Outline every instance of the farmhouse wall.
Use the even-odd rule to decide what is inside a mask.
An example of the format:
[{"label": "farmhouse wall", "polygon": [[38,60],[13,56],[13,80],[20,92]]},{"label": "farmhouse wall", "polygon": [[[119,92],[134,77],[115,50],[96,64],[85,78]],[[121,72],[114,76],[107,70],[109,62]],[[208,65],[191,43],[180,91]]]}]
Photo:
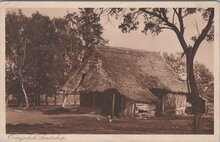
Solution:
[{"label": "farmhouse wall", "polygon": [[179,95],[171,93],[168,94],[163,97],[163,101],[162,101],[164,109],[163,112],[164,110],[163,114],[165,115],[167,114],[174,115],[181,115],[185,114],[186,104],[186,99],[187,99],[185,95]]}]

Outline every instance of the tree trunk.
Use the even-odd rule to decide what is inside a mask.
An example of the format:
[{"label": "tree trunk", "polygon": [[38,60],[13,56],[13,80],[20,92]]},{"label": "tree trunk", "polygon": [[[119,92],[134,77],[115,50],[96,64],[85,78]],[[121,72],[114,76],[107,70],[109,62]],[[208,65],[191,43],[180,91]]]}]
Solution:
[{"label": "tree trunk", "polygon": [[190,89],[189,94],[189,100],[191,103],[193,107],[194,117],[193,126],[193,130],[195,133],[199,133],[201,130],[201,116],[200,105],[199,101],[200,103],[200,98],[196,81],[194,74],[194,70],[193,65],[194,58],[191,53],[193,53],[190,51],[192,51],[190,47],[188,54],[186,55],[187,65],[187,77]]},{"label": "tree trunk", "polygon": [[76,93],[74,93],[74,106],[76,106]]},{"label": "tree trunk", "polygon": [[30,107],[29,106],[29,103],[26,91],[24,84],[24,81],[23,76],[20,70],[19,69],[20,81],[23,93],[25,98],[26,108]]},{"label": "tree trunk", "polygon": [[36,108],[37,106],[37,95],[34,95],[34,102]]},{"label": "tree trunk", "polygon": [[62,105],[63,108],[65,108],[67,99],[67,95],[65,93],[64,99]]},{"label": "tree trunk", "polygon": [[24,85],[23,80],[21,83],[23,93],[25,98],[26,108],[30,107],[29,106],[29,103],[26,91]]}]

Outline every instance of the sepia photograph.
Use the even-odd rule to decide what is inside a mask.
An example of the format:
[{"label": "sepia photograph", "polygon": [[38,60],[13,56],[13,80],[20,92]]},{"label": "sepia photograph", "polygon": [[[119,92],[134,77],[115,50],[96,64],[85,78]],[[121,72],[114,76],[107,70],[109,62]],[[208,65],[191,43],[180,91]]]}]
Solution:
[{"label": "sepia photograph", "polygon": [[95,6],[89,4],[65,7],[60,6],[52,7],[38,6],[28,7],[5,7],[4,21],[5,29],[5,39],[4,43],[5,89],[4,104],[5,112],[5,132],[11,139],[20,141],[27,139],[15,136],[22,134],[32,135],[37,133],[44,140],[43,136],[49,134],[56,134],[56,140],[61,140],[63,134],[72,134],[93,135],[141,135],[145,136],[160,135],[203,135],[214,136],[219,123],[215,118],[217,112],[215,107],[219,102],[219,98],[216,99],[216,89],[219,78],[215,69],[219,66],[216,47],[218,40],[216,36],[218,19],[219,11],[213,4],[209,5],[178,6],[172,5],[168,6],[150,5],[139,2],[139,5],[118,6],[114,5],[106,6],[99,5]]}]

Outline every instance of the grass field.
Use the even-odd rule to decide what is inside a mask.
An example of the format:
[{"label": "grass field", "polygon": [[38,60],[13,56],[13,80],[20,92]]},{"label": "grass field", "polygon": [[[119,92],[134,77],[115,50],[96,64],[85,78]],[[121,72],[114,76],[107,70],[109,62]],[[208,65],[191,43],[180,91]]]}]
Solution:
[{"label": "grass field", "polygon": [[[9,134],[193,134],[192,127],[192,122],[193,116],[177,116],[157,117],[145,119],[123,118],[114,118],[111,124],[106,117],[98,115],[92,114],[77,114],[67,110],[60,112],[56,109],[58,111],[45,111],[45,109],[36,109],[38,110],[30,109],[26,110],[11,108],[7,108],[6,115],[6,133]],[[214,122],[213,117],[203,117],[202,134],[213,134],[214,130]]]}]

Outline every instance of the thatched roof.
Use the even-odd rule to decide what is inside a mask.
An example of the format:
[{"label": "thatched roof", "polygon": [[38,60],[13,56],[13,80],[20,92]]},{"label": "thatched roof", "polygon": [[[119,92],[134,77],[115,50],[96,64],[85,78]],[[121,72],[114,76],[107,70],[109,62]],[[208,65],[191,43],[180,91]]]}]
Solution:
[{"label": "thatched roof", "polygon": [[152,91],[164,90],[170,92],[182,93],[186,92],[186,87],[185,83],[179,80],[177,75],[172,72],[161,56],[159,52],[151,52],[135,50],[123,48],[97,47],[95,51],[90,57],[89,61],[82,68],[75,72],[69,80],[65,84],[62,89],[66,91],[97,91],[101,92],[111,88],[117,89],[120,93],[126,97],[138,102],[147,102],[149,103],[158,101],[157,97],[152,94]]}]

